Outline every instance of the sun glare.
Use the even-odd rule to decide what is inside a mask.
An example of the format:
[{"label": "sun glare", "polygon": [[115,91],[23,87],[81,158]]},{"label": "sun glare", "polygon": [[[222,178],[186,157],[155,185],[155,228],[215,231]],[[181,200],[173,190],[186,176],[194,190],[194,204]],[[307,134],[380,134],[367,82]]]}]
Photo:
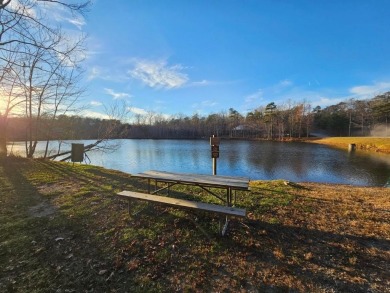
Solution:
[{"label": "sun glare", "polygon": [[[8,97],[5,96],[0,94],[0,113],[3,114],[4,114],[7,109],[8,105]],[[21,106],[14,106],[10,112],[9,115],[17,115],[21,113],[22,111]],[[15,103],[18,101],[14,101]],[[13,105],[12,102],[11,105]]]},{"label": "sun glare", "polygon": [[6,105],[7,107],[6,98],[4,96],[0,95],[0,113],[4,113],[5,111]]}]

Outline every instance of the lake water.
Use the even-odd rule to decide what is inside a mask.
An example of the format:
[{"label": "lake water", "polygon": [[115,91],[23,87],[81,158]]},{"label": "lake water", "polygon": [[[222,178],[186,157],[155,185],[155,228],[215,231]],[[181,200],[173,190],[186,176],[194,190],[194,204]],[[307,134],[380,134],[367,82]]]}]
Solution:
[{"label": "lake water", "polygon": [[[289,142],[221,140],[220,156],[217,162],[217,175],[244,176],[249,177],[253,180],[262,180],[283,179],[298,182],[312,182],[335,183],[369,186],[384,186],[390,178],[390,156],[356,152],[350,153],[346,150],[340,150],[317,144]],[[150,170],[158,170],[204,174],[212,174],[212,163],[209,140],[139,140],[130,139],[126,140],[115,140],[119,145],[118,149],[113,153],[95,152],[89,152],[88,156],[92,164],[131,173],[135,173]],[[12,150],[16,153],[23,151],[23,143],[14,143]],[[63,150],[70,149],[70,141],[62,145]],[[38,151],[43,150],[44,144],[38,143]],[[94,141],[76,141],[86,145]],[[53,141],[52,146],[56,147],[57,143]]]}]

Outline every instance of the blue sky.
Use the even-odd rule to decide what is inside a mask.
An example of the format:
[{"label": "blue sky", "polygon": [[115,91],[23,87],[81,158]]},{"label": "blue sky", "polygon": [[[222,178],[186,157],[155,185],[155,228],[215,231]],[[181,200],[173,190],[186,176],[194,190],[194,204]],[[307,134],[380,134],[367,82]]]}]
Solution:
[{"label": "blue sky", "polygon": [[164,115],[182,114],[186,115],[218,113],[233,108],[244,114],[272,102],[281,107],[289,103],[308,101],[314,107],[318,105],[322,107],[350,98],[365,99],[390,90],[390,1],[329,0],[325,1],[241,0],[210,1],[194,0],[164,0],[159,1],[137,0],[108,1],[96,0],[84,20],[78,21],[78,27],[88,34],[85,84],[88,89],[83,101],[90,106],[86,114],[98,116],[104,114],[104,106],[119,101],[126,101],[134,113],[143,114],[151,111]]}]

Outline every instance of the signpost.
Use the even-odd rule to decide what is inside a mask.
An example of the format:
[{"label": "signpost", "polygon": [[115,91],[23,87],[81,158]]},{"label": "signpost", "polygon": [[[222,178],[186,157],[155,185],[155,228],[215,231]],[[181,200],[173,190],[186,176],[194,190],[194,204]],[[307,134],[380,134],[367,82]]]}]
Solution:
[{"label": "signpost", "polygon": [[213,169],[213,175],[216,175],[217,173],[217,158],[219,158],[219,149],[220,139],[219,137],[215,137],[215,135],[214,134],[211,138],[210,136],[211,153]]}]

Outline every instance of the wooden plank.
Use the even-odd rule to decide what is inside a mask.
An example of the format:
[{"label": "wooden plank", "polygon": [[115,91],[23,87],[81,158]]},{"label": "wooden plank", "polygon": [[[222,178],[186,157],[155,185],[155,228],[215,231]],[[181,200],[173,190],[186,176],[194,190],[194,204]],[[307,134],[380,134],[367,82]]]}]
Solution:
[{"label": "wooden plank", "polygon": [[213,212],[225,215],[230,215],[240,217],[246,217],[246,210],[244,209],[237,208],[206,203],[173,198],[142,193],[130,191],[123,191],[117,194],[124,197],[129,198],[159,203],[176,207],[181,207],[185,208],[202,210],[206,211]]},{"label": "wooden plank", "polygon": [[236,184],[248,184],[249,182],[249,178],[245,177],[232,176],[210,175],[197,174],[185,173],[176,173],[172,172],[160,171],[150,170],[152,171],[147,171],[139,174],[145,174],[143,175],[151,176],[167,178],[173,178],[171,179],[181,178],[184,180],[201,180],[213,182],[220,182],[227,183],[225,182]]},{"label": "wooden plank", "polygon": [[249,190],[249,178],[244,177],[240,177],[208,175],[195,174],[185,173],[177,173],[162,171],[158,171],[152,170],[141,173],[135,174],[134,173],[134,177],[154,179],[155,180],[160,180],[166,182],[175,182],[183,184],[190,184],[197,185],[195,184],[206,185],[212,187],[220,187],[236,189]]}]

